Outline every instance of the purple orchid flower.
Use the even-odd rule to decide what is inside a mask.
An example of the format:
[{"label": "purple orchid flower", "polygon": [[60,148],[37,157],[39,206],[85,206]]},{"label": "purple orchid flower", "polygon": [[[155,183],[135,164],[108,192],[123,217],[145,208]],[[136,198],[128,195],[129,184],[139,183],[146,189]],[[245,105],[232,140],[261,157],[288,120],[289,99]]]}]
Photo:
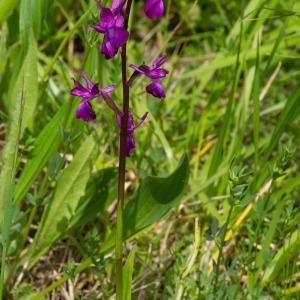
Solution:
[{"label": "purple orchid flower", "polygon": [[160,80],[153,80],[151,84],[146,87],[146,91],[151,94],[155,97],[160,98],[165,98],[166,96],[165,92]]},{"label": "purple orchid flower", "polygon": [[99,16],[99,23],[90,26],[98,32],[105,34],[101,47],[101,53],[108,59],[113,58],[117,53],[120,48],[127,42],[129,35],[128,31],[124,27],[124,18],[122,14],[123,7],[126,1],[127,0],[118,1],[120,0],[114,0],[111,8],[106,7],[102,6],[98,0],[96,0],[101,12]]},{"label": "purple orchid flower", "polygon": [[[127,134],[126,145],[126,154],[127,156],[131,156],[134,153],[136,146],[135,140],[133,135],[135,130],[139,127],[140,127],[147,117],[148,113],[147,111],[137,123],[138,124],[134,125],[134,121],[132,113],[129,113],[128,118]],[[121,128],[121,118],[120,114],[117,114],[117,122],[119,127]]]},{"label": "purple orchid flower", "polygon": [[163,0],[147,0],[144,6],[144,11],[148,18],[153,19],[157,17],[162,17],[164,13],[164,7]]},{"label": "purple orchid flower", "polygon": [[166,55],[162,55],[162,56],[158,58],[152,63],[151,67],[148,66],[144,64],[140,65],[142,66],[137,66],[133,64],[130,65],[131,68],[135,70],[133,74],[129,80],[127,84],[130,85],[134,80],[137,76],[142,75],[146,76],[152,80],[152,83],[146,87],[146,91],[151,94],[155,97],[160,98],[164,98],[165,96],[165,92],[163,87],[159,79],[166,77],[169,72],[165,69],[160,67],[166,62],[167,58]]},{"label": "purple orchid flower", "polygon": [[93,99],[102,96],[106,102],[116,113],[120,113],[118,108],[112,99],[107,95],[116,89],[115,85],[111,85],[106,87],[102,89],[99,88],[99,83],[93,83],[86,75],[83,70],[80,70],[80,74],[84,81],[85,81],[87,86],[85,87],[78,81],[74,80],[75,87],[71,91],[71,95],[78,96],[82,98],[82,100],[78,107],[76,112],[76,116],[78,119],[82,119],[87,122],[94,120],[96,117],[95,113],[90,102]]},{"label": "purple orchid flower", "polygon": [[166,62],[167,58],[166,55],[162,55],[162,56],[158,58],[152,63],[151,67],[148,66],[144,64],[140,65],[142,66],[137,66],[133,64],[130,64],[130,67],[135,70],[136,75],[141,74],[153,80],[158,79],[165,77],[169,73],[166,69],[162,68],[159,68]]}]

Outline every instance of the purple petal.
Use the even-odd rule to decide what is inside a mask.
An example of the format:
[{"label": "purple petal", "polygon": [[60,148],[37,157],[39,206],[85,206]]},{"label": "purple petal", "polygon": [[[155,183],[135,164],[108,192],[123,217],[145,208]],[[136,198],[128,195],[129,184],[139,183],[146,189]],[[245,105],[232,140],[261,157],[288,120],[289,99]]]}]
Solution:
[{"label": "purple petal", "polygon": [[121,123],[122,121],[121,120],[122,116],[118,114],[116,114],[116,120],[119,127],[120,129],[121,127]]},{"label": "purple petal", "polygon": [[113,0],[113,2],[111,8],[113,10],[114,10],[118,9],[120,5],[120,1],[118,0]]},{"label": "purple petal", "polygon": [[88,91],[83,91],[79,89],[75,88],[71,90],[71,95],[76,96],[78,96],[84,98],[89,98],[90,96],[90,92]]},{"label": "purple petal", "polygon": [[92,89],[94,85],[92,81],[88,78],[82,69],[81,68],[80,73],[81,77],[84,79],[87,84],[88,89],[91,90],[92,90]]},{"label": "purple petal", "polygon": [[115,20],[115,26],[120,28],[124,28],[124,24],[125,20],[123,16],[124,15],[119,14],[119,16],[118,14]]},{"label": "purple petal", "polygon": [[165,76],[169,73],[166,69],[160,68],[162,69],[153,69],[148,72],[148,74],[146,74],[149,78],[154,79],[159,79],[165,77],[167,77]]},{"label": "purple petal", "polygon": [[152,64],[152,68],[156,69],[160,67],[160,66],[166,62],[167,58],[167,56],[165,55],[163,55],[159,57],[155,60],[154,61]]},{"label": "purple petal", "polygon": [[148,113],[147,111],[137,123],[134,127],[134,131],[135,130],[142,125],[146,118],[147,118],[148,114]]},{"label": "purple petal", "polygon": [[131,156],[134,152],[136,147],[135,140],[132,134],[128,134],[127,136],[126,143],[126,154],[127,156]]},{"label": "purple petal", "polygon": [[81,90],[85,90],[86,88],[83,87],[82,84],[73,78],[74,83],[76,88]]},{"label": "purple petal", "polygon": [[103,28],[103,24],[99,23],[97,24],[93,24],[89,26],[97,31],[97,32],[101,33],[105,33],[105,29],[106,30],[104,26]]},{"label": "purple petal", "polygon": [[105,36],[101,46],[101,52],[105,57],[106,59],[110,59],[114,57],[117,53],[118,51],[118,47],[116,45],[112,44],[110,40],[108,39],[106,35]]},{"label": "purple petal", "polygon": [[91,90],[91,96],[96,97],[100,95],[99,87],[99,83],[95,83],[97,84],[94,84]]},{"label": "purple petal", "polygon": [[88,101],[82,101],[79,105],[76,112],[76,116],[78,119],[82,119],[86,122],[88,122],[94,120],[96,117],[96,115],[91,105]]},{"label": "purple petal", "polygon": [[107,36],[111,43],[117,47],[121,47],[127,42],[129,35],[128,31],[126,29],[118,27],[114,26],[116,27],[108,28],[106,37]]},{"label": "purple petal", "polygon": [[113,92],[116,88],[116,87],[115,85],[112,85],[108,86],[102,89],[100,89],[101,93],[106,94]]},{"label": "purple petal", "polygon": [[134,119],[132,113],[129,113],[128,117],[127,132],[128,134],[132,134],[134,131]]},{"label": "purple petal", "polygon": [[122,0],[120,4],[120,0],[114,0],[112,4],[112,8],[111,6],[113,12],[115,13],[113,14],[120,14],[122,10],[124,5],[126,2],[126,0]]},{"label": "purple petal", "polygon": [[151,94],[155,97],[160,98],[164,98],[166,96],[165,93],[164,89],[160,81],[153,81],[151,84],[146,87],[147,92]]},{"label": "purple petal", "polygon": [[139,66],[139,67],[134,64],[130,64],[129,67],[133,69],[137,72],[141,74],[146,75],[150,70],[148,66],[144,65]]},{"label": "purple petal", "polygon": [[71,95],[75,96],[84,97],[82,98],[87,98],[91,95],[90,94],[89,90],[83,87],[80,82],[79,82],[74,79],[73,79],[75,86],[75,88],[71,90]]},{"label": "purple petal", "polygon": [[104,28],[108,28],[115,25],[115,17],[113,13],[110,9],[106,7],[102,7],[101,10],[101,12],[99,16],[99,21],[100,19],[99,25],[100,25]]},{"label": "purple petal", "polygon": [[153,19],[157,17],[162,17],[164,13],[164,9],[163,0],[147,0],[144,6],[144,11],[148,18]]}]

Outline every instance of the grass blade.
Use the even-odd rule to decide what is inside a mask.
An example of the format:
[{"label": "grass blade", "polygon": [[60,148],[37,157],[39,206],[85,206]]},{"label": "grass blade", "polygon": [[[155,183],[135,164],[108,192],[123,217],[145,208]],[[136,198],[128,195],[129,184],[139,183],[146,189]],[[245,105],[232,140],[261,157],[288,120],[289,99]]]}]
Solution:
[{"label": "grass blade", "polygon": [[298,86],[290,96],[287,101],[285,106],[280,116],[276,126],[273,131],[271,138],[266,150],[266,155],[265,159],[268,159],[276,146],[282,134],[288,125],[290,125],[299,114],[300,108],[300,86]]},{"label": "grass blade", "polygon": [[0,5],[0,24],[2,23],[9,17],[13,10],[17,5],[19,1],[20,0],[1,0]]},{"label": "grass blade", "polygon": [[254,137],[255,157],[255,165],[257,170],[259,155],[258,151],[259,149],[259,143],[260,121],[260,115],[259,117],[260,109],[260,70],[259,72],[260,60],[259,56],[260,54],[259,49],[260,45],[259,36],[257,39],[257,54],[255,70],[255,74],[253,90],[253,133]]},{"label": "grass blade", "polygon": [[286,263],[290,260],[296,255],[298,254],[300,246],[300,231],[298,228],[285,243],[283,247],[278,251],[271,263],[266,270],[262,280],[262,284],[264,285],[271,281],[275,279],[278,274],[282,269]]},{"label": "grass blade", "polygon": [[133,248],[130,252],[127,259],[125,264],[123,268],[123,287],[124,285],[123,294],[123,300],[131,300],[131,294],[132,282],[132,278],[134,267],[134,261],[136,250],[136,248]]}]

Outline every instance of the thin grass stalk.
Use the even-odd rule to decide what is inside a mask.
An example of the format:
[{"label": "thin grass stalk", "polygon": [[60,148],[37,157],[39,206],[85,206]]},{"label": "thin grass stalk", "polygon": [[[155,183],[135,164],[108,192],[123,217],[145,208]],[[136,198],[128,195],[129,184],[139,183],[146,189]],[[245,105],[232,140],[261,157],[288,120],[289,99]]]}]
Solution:
[{"label": "thin grass stalk", "polygon": [[181,300],[184,294],[185,287],[184,285],[184,281],[186,278],[190,273],[192,269],[195,264],[197,256],[199,252],[201,239],[201,232],[199,220],[200,219],[196,218],[195,221],[194,240],[195,238],[194,243],[192,251],[189,257],[188,258],[187,262],[182,271],[176,283],[176,287],[175,298],[177,300]]},{"label": "thin grass stalk", "polygon": [[219,253],[215,269],[215,278],[213,290],[213,295],[216,296],[217,289],[219,278],[220,271],[220,267],[221,261],[223,257],[223,249],[225,245],[226,241],[226,233],[228,229],[229,224],[233,210],[234,206],[232,203],[230,206],[230,209],[226,220],[225,227],[222,233],[220,246],[219,249]]}]

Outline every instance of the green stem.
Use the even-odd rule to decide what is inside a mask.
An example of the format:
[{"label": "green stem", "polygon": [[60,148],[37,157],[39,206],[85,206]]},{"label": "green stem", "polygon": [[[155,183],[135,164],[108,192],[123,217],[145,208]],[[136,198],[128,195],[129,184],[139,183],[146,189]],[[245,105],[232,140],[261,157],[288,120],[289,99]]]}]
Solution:
[{"label": "green stem", "polygon": [[214,285],[214,288],[213,293],[215,297],[216,295],[216,291],[218,283],[219,275],[219,271],[221,262],[223,255],[223,249],[225,245],[225,239],[229,223],[233,210],[234,206],[232,203],[230,206],[230,209],[226,220],[225,227],[222,233],[221,239],[221,243],[219,249],[219,253],[217,262],[216,266],[216,270],[215,274],[216,274]]},{"label": "green stem", "polygon": [[[123,96],[123,115],[121,121],[120,145],[119,160],[119,170],[118,193],[117,213],[116,236],[115,249],[116,271],[116,300],[123,300],[123,212],[125,192],[126,159],[126,146],[128,121],[129,109],[129,87],[127,84],[127,66],[126,43],[122,48],[121,54],[122,66],[122,74]],[[129,18],[132,0],[128,0],[125,13],[125,22],[124,26],[127,30],[128,26],[128,20]]]}]

